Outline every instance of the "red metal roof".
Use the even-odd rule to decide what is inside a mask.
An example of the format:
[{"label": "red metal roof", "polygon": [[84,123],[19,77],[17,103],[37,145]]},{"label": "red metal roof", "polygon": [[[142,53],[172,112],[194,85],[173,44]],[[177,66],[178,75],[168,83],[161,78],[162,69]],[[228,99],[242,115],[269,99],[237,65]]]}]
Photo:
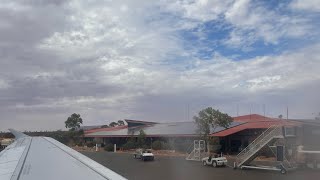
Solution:
[{"label": "red metal roof", "polygon": [[238,126],[221,131],[211,135],[211,136],[222,137],[227,136],[246,129],[266,129],[273,125],[274,125],[278,124],[270,121],[264,122],[259,121],[261,122],[255,122],[242,124]]},{"label": "red metal roof", "polygon": [[[146,135],[146,137],[197,137],[200,135],[196,134],[164,134],[166,135],[160,134],[155,134],[153,135]],[[104,137],[136,137],[139,135],[93,135],[87,134],[89,135],[85,135],[85,137],[101,137],[99,138]]]},{"label": "red metal roof", "polygon": [[243,122],[250,122],[254,121],[252,122],[263,121],[275,121],[280,120],[276,118],[272,118],[256,114],[252,114],[250,115],[246,115],[234,117],[233,118],[234,121]]},{"label": "red metal roof", "polygon": [[237,126],[209,135],[211,136],[222,137],[230,135],[241,131],[247,129],[266,129],[273,125],[288,126],[298,126],[302,123],[298,123],[294,121],[267,117],[255,114],[250,114],[252,115],[249,115],[234,117],[234,121],[242,122],[246,122],[243,124],[241,124]]},{"label": "red metal roof", "polygon": [[[273,125],[297,126],[302,123],[295,121],[282,119],[274,118],[267,117],[256,114],[252,114],[250,115],[239,116],[237,117],[233,117],[234,122],[239,122],[239,125],[234,125],[234,126],[224,130],[211,134],[210,136],[224,137],[241,131],[247,129],[266,129]],[[110,131],[119,132],[119,130],[126,129],[128,129],[128,125],[123,125],[125,126],[110,127],[106,128],[98,128],[85,131],[86,136],[89,137],[89,134],[99,132],[106,131]],[[127,122],[132,123],[138,123],[145,124],[141,126],[137,126],[137,128],[145,127],[149,127],[149,125],[156,124],[158,123],[153,122],[149,122],[133,120],[126,120]],[[180,132],[177,134],[174,135],[176,136],[192,136],[196,134],[186,134],[191,130],[185,130],[184,132]],[[118,134],[114,136],[117,136],[122,137],[121,132],[120,135]],[[170,127],[165,127],[166,129]],[[133,128],[135,127],[131,127],[131,129]],[[160,136],[164,136],[163,134]]]},{"label": "red metal roof", "polygon": [[86,134],[95,132],[106,131],[113,131],[127,128],[128,127],[127,125],[123,125],[123,126],[110,127],[104,128],[91,129],[84,132]]},{"label": "red metal roof", "polygon": [[148,121],[134,120],[129,119],[125,119],[126,122],[138,123],[149,124],[159,124],[156,122]]}]

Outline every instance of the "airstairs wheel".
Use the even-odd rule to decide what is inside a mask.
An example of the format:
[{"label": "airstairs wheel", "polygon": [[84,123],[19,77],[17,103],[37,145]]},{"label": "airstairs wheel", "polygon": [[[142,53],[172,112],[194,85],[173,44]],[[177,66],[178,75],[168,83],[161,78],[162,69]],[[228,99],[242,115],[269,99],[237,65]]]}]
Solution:
[{"label": "airstairs wheel", "polygon": [[287,173],[286,169],[282,168],[281,169],[280,173],[282,174],[286,174]]}]

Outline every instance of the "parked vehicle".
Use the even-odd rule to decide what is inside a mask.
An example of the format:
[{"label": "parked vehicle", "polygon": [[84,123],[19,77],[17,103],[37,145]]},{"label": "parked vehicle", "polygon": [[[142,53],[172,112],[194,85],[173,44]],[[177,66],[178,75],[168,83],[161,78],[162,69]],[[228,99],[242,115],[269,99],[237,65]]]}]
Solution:
[{"label": "parked vehicle", "polygon": [[143,161],[149,160],[153,161],[154,160],[154,156],[152,152],[150,151],[152,150],[137,149],[135,153],[134,154],[134,158],[137,159],[141,159]]},{"label": "parked vehicle", "polygon": [[227,159],[224,157],[220,157],[217,155],[213,156],[211,155],[202,159],[202,162],[204,166],[208,166],[207,165],[215,167],[222,166],[226,166],[227,164]]}]

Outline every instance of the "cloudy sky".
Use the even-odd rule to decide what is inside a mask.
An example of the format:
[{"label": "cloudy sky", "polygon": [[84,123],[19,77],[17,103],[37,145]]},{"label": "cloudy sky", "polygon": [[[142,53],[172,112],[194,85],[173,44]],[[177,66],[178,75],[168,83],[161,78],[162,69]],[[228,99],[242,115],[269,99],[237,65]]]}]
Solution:
[{"label": "cloudy sky", "polygon": [[315,114],[320,111],[320,5],[319,0],[268,0],[264,1],[236,0],[194,0],[126,1],[70,1],[58,0],[54,1],[28,0],[19,1],[4,0],[0,1],[0,131],[12,127],[22,130],[46,130],[63,129],[66,118],[74,112],[81,114],[85,125],[105,124],[115,120],[128,118],[163,122],[176,121],[191,121],[194,114],[202,108],[212,106],[233,116],[254,113],[264,114],[263,107],[265,103],[266,115],[271,116],[285,115],[288,105],[290,118],[314,118]]}]

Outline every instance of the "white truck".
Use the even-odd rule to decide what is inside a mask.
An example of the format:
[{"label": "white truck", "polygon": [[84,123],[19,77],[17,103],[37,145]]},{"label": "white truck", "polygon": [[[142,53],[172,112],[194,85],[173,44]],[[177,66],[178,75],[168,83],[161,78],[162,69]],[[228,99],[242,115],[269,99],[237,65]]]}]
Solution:
[{"label": "white truck", "polygon": [[211,166],[215,167],[222,166],[226,166],[227,164],[227,159],[224,157],[220,157],[216,155],[214,156],[211,155],[202,159],[202,162],[204,166]]},{"label": "white truck", "polygon": [[153,161],[154,160],[154,156],[152,152],[150,151],[152,150],[137,149],[135,153],[134,154],[134,158],[137,159],[141,159],[143,161],[149,160]]}]

